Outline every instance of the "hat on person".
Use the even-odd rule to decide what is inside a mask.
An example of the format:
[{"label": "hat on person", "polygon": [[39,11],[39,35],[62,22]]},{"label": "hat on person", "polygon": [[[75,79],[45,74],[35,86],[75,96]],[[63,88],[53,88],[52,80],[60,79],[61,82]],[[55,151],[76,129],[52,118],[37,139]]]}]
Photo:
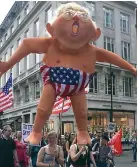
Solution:
[{"label": "hat on person", "polygon": [[103,134],[102,139],[109,141],[109,137],[106,135],[104,135]]}]

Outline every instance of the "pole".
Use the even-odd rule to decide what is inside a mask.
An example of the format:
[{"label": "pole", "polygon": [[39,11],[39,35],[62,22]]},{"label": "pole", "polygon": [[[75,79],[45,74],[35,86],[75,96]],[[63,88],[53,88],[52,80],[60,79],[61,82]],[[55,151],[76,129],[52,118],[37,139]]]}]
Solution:
[{"label": "pole", "polygon": [[136,21],[135,25],[136,31],[136,36],[137,34],[137,8],[135,9],[136,13]]},{"label": "pole", "polygon": [[113,91],[112,78],[113,76],[112,67],[110,63],[110,76],[111,90],[111,103],[110,116],[110,122],[114,121],[113,120],[113,100],[112,102],[113,98]]},{"label": "pole", "polygon": [[[58,135],[58,139],[57,137],[58,141],[59,146],[60,145],[59,140],[59,138],[61,142],[61,138],[62,126],[62,120],[61,122],[62,114],[63,110],[65,101],[65,97],[62,104],[62,112],[60,113],[59,114],[59,124]],[[60,135],[60,136],[59,137],[59,135]]]}]

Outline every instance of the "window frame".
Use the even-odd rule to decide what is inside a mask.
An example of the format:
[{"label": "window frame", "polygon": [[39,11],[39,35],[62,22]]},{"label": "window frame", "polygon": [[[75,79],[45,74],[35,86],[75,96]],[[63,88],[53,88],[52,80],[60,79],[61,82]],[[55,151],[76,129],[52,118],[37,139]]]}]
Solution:
[{"label": "window frame", "polygon": [[[104,27],[113,29],[114,27],[114,10],[110,8],[103,6],[103,10],[104,22]],[[107,24],[106,19],[106,14],[108,13],[110,17],[110,24]]]},{"label": "window frame", "polygon": [[[120,29],[122,33],[125,33],[130,34],[130,15],[120,12]],[[126,30],[124,31],[123,25],[123,21],[126,21]],[[124,20],[123,18],[124,16]],[[125,18],[126,17],[128,18]]]},{"label": "window frame", "polygon": [[99,74],[97,71],[93,76],[89,84],[89,92],[92,93],[96,94],[99,93],[99,87],[98,83],[99,79]]},{"label": "window frame", "polygon": [[[111,51],[111,52],[115,53],[115,39],[111,37],[108,37],[108,36],[104,36],[104,49],[108,50],[108,51]],[[108,39],[110,40],[110,47],[111,47],[111,50],[108,50]],[[106,42],[106,45],[105,45]],[[113,48],[112,45],[113,45]],[[105,47],[106,46],[106,47]]]},{"label": "window frame", "polygon": [[[128,61],[131,61],[131,43],[127,42],[122,40],[121,42],[121,46],[122,58]],[[125,55],[124,49],[125,47],[126,49],[125,44],[127,44],[127,57],[125,57],[125,56],[124,53]],[[128,54],[129,54],[129,55],[128,56]]]},{"label": "window frame", "polygon": [[[123,96],[126,97],[133,97],[133,78],[132,77],[124,76],[123,79]],[[128,88],[128,92],[126,92],[126,84],[127,82],[128,82],[128,83],[127,87]],[[126,79],[128,80],[126,83],[126,80]],[[128,93],[128,95],[125,94]],[[131,83],[129,83],[130,82],[131,80]]]},{"label": "window frame", "polygon": [[[111,77],[109,73],[106,73],[105,76],[105,94],[107,95],[111,95],[111,88],[109,87],[111,87],[110,83],[111,85],[110,80],[111,78],[109,77]],[[117,95],[117,76],[114,74],[112,77],[112,95],[115,96]]]}]

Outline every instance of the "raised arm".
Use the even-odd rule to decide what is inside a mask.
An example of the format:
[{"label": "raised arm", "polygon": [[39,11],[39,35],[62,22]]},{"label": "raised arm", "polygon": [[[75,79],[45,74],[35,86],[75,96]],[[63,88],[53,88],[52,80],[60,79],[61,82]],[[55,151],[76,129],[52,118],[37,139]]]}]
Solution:
[{"label": "raised arm", "polygon": [[27,38],[23,40],[21,44],[13,54],[7,62],[1,62],[0,60],[0,75],[1,75],[7,71],[11,68],[18,62],[23,58],[29,54],[32,53],[46,53],[51,43],[52,39],[50,38]]},{"label": "raised arm", "polygon": [[96,61],[103,62],[105,62],[113,64],[118,66],[122,68],[130,71],[131,71],[135,76],[137,72],[136,68],[122,58],[118,55],[114,53],[101,48],[96,48]]}]

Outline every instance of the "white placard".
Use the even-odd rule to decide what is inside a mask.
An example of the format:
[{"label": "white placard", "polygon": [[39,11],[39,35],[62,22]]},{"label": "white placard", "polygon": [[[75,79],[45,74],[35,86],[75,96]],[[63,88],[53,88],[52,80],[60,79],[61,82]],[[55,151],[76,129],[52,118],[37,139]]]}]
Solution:
[{"label": "white placard", "polygon": [[22,123],[22,139],[23,143],[24,141],[29,135],[32,131],[33,125],[33,124]]},{"label": "white placard", "polygon": [[116,124],[116,123],[109,122],[107,129],[108,132],[115,132]]}]

